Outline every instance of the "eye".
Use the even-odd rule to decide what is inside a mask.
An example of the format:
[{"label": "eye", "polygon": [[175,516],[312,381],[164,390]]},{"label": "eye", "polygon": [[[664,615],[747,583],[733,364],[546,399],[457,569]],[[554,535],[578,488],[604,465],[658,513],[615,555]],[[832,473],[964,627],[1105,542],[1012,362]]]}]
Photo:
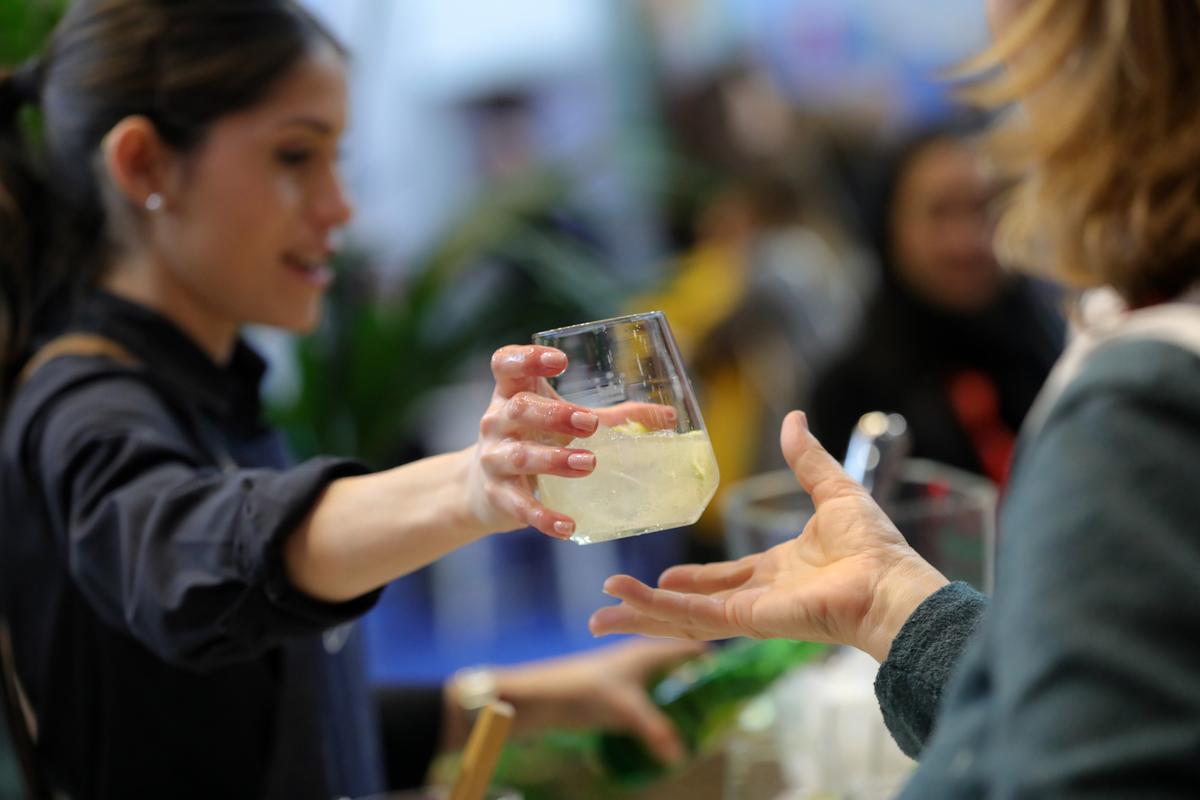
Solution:
[{"label": "eye", "polygon": [[296,167],[305,165],[312,159],[313,155],[312,150],[304,148],[285,148],[277,151],[276,156],[277,161],[285,166],[292,167]]}]

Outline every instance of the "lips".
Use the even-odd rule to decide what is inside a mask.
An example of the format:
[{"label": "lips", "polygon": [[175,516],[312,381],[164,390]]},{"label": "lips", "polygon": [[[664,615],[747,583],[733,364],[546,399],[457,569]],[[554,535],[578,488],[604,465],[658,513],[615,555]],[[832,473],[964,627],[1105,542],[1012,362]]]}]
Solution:
[{"label": "lips", "polygon": [[296,254],[284,254],[283,261],[286,267],[295,275],[301,278],[310,285],[318,289],[326,289],[331,283],[334,276],[333,270],[325,262],[324,258],[311,258]]}]

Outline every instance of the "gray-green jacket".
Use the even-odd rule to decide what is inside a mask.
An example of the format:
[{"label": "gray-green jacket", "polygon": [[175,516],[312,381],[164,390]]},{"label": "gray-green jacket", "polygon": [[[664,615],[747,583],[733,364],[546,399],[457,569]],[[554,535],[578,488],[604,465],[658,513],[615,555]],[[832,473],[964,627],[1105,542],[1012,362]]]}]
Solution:
[{"label": "gray-green jacket", "polygon": [[900,746],[922,762],[901,798],[1200,798],[1200,355],[1165,341],[1135,340],[1111,344],[1094,354],[1056,403],[1036,436],[1024,443],[1004,507],[994,600],[989,604],[963,584],[952,584],[928,599],[906,623],[881,669],[875,687],[887,721]]}]

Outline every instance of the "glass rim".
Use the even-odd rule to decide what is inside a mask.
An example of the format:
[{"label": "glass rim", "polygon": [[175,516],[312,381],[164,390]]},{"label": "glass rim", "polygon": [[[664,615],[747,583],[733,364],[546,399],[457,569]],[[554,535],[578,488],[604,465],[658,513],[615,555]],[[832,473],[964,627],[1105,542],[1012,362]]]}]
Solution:
[{"label": "glass rim", "polygon": [[654,319],[661,319],[665,321],[665,314],[661,309],[647,312],[643,312],[570,325],[538,332],[531,337],[535,340],[541,338],[556,338],[584,332],[595,329],[620,323],[626,323]]}]

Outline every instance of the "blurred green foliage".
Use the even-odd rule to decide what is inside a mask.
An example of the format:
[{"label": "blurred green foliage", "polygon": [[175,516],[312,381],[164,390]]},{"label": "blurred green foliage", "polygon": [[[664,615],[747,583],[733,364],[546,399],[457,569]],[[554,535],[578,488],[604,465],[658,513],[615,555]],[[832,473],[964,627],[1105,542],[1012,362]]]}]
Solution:
[{"label": "blurred green foliage", "polygon": [[0,67],[12,67],[37,53],[66,7],[68,0],[0,0]]}]

